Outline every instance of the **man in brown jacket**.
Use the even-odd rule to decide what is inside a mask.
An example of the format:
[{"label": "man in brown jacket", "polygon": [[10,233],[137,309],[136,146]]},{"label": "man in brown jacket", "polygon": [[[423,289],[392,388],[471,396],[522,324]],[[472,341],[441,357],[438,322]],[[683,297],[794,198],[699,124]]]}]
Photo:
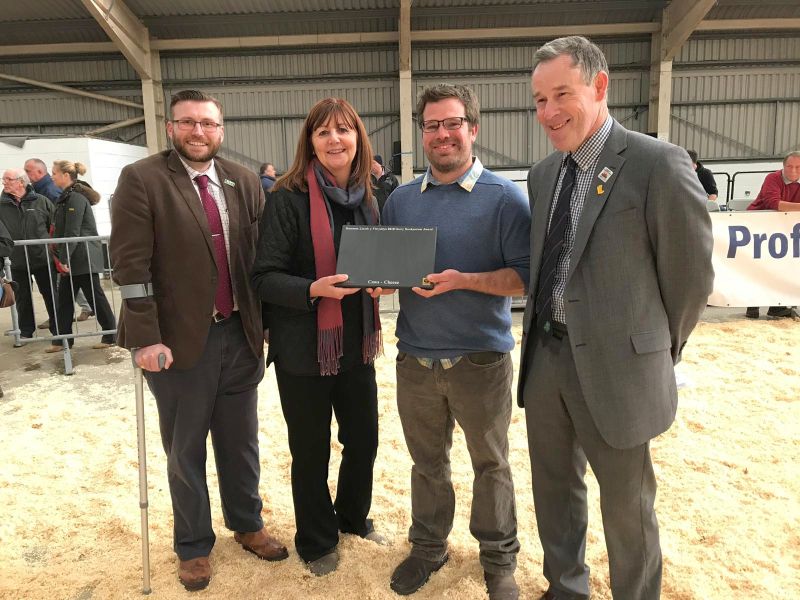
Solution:
[{"label": "man in brown jacket", "polygon": [[[215,541],[206,482],[206,439],[211,431],[225,523],[243,548],[266,560],[281,560],[289,556],[285,547],[267,533],[260,514],[257,402],[257,387],[264,374],[261,307],[248,282],[265,198],[258,177],[247,169],[216,156],[224,136],[222,108],[217,100],[200,91],[186,90],[173,95],[166,130],[174,149],[145,158],[122,170],[111,208],[112,228],[110,247],[115,279],[120,286],[123,302],[118,331],[118,344],[134,351],[135,362],[142,367],[158,408],[162,441],[168,460],[168,476],[174,516],[174,548],[180,560],[179,579],[188,591],[206,588],[212,573],[208,558]],[[161,353],[166,356],[165,370],[160,370],[158,360]]]}]

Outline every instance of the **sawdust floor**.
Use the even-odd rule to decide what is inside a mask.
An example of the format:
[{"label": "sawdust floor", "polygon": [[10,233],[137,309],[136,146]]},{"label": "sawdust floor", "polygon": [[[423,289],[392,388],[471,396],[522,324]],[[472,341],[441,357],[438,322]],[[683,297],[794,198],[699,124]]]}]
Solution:
[{"label": "sawdust floor", "polygon": [[[800,598],[800,322],[788,320],[745,320],[739,311],[709,309],[686,349],[681,371],[691,384],[681,391],[677,420],[671,429],[651,444],[659,487],[657,505],[664,558],[663,599]],[[79,340],[74,355],[76,374],[66,378],[58,355],[44,355],[41,343],[12,350],[10,338],[0,338],[0,381],[6,393],[0,401],[0,571],[0,598],[91,600],[141,597],[141,559],[136,432],[133,379],[127,352],[120,349],[93,351],[88,340]],[[209,460],[208,479],[218,540],[211,558],[214,575],[210,587],[192,598],[369,599],[396,598],[387,585],[392,569],[408,552],[410,463],[394,403],[394,315],[384,314],[387,356],[378,363],[380,394],[380,446],[376,467],[372,518],[393,544],[384,548],[345,534],[340,542],[341,566],[333,575],[316,579],[303,567],[292,547],[294,529],[286,433],[271,368],[260,386],[261,487],[266,523],[290,548],[290,559],[273,565],[242,551],[222,525],[213,460]],[[462,436],[457,430],[452,458],[458,509],[450,542],[451,560],[414,598],[485,599],[476,543],[468,531],[472,473]],[[190,597],[177,582],[175,558],[171,548],[171,511],[154,402],[147,393],[145,402],[149,480],[152,598],[165,599]],[[535,522],[523,410],[515,409],[510,435],[522,549],[517,574],[524,598],[538,598],[545,586]],[[589,475],[590,519],[587,554],[594,599],[611,599],[596,483]],[[334,489],[340,447],[333,441],[330,485]],[[521,313],[515,314],[515,333],[519,338]]]}]

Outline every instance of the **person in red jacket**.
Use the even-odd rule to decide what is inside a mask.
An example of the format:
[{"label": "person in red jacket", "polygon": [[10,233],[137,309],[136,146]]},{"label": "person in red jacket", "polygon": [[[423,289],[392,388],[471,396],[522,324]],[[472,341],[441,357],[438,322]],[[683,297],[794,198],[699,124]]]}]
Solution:
[{"label": "person in red jacket", "polygon": [[[800,150],[788,153],[783,160],[783,168],[767,175],[755,200],[748,206],[748,210],[800,211]],[[791,317],[794,313],[794,307],[774,306],[769,308],[767,315],[774,317]],[[757,319],[760,314],[759,307],[748,307],[746,311],[746,317]]]},{"label": "person in red jacket", "polygon": [[767,175],[755,200],[748,206],[748,210],[800,211],[800,150],[788,153],[783,160],[783,168]]}]

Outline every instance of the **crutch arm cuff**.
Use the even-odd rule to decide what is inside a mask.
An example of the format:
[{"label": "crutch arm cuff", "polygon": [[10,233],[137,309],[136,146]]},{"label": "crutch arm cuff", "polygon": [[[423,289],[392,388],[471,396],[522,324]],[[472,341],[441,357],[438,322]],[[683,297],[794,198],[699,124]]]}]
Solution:
[{"label": "crutch arm cuff", "polygon": [[152,283],[148,282],[148,283],[122,285],[118,287],[123,300],[149,297],[154,295]]}]

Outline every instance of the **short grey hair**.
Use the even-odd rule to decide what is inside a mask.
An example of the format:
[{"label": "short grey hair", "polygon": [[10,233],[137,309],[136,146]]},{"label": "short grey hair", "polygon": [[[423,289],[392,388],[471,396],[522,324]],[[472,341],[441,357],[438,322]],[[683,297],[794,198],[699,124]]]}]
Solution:
[{"label": "short grey hair", "polygon": [[800,158],[800,150],[794,150],[796,151],[791,151],[786,154],[782,162],[784,166],[785,166],[789,159],[793,157],[795,157]]},{"label": "short grey hair", "polygon": [[605,57],[599,47],[585,37],[579,36],[569,36],[552,40],[539,48],[534,55],[532,71],[540,64],[557,58],[563,55],[569,55],[573,61],[573,65],[579,67],[585,83],[589,86],[600,72],[609,73],[608,65]]}]

